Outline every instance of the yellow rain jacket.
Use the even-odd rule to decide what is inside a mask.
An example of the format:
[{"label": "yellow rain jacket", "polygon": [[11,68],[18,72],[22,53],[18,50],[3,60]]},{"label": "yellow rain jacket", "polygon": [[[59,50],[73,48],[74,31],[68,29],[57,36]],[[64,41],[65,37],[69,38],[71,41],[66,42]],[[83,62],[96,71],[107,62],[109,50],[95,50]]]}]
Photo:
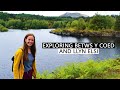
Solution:
[{"label": "yellow rain jacket", "polygon": [[[16,52],[14,56],[14,62],[13,69],[14,79],[22,79],[23,77],[24,71],[23,58],[23,53],[22,49],[24,48],[19,48]],[[35,59],[32,66],[33,70],[32,76],[35,78],[36,78],[36,71],[37,73],[36,68],[36,61]]]}]

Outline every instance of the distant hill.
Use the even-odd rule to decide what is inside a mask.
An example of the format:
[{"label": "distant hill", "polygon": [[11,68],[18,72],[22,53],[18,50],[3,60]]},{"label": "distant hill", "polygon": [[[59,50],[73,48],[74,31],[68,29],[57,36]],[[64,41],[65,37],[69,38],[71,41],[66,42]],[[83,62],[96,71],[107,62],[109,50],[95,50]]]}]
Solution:
[{"label": "distant hill", "polygon": [[89,17],[87,15],[78,13],[71,13],[67,12],[59,16],[62,17],[71,17],[75,18],[82,17]]}]

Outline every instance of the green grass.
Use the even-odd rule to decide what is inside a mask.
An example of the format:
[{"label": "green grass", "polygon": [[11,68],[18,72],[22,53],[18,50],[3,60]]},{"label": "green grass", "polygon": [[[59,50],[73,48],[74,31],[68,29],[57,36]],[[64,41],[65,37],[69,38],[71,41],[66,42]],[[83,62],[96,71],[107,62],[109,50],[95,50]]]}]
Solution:
[{"label": "green grass", "polygon": [[95,61],[96,60],[89,60],[85,62],[81,62],[67,63],[66,65],[58,67],[52,72],[45,71],[42,73],[37,73],[37,79],[120,79],[120,58],[116,58],[116,59],[99,60]]}]

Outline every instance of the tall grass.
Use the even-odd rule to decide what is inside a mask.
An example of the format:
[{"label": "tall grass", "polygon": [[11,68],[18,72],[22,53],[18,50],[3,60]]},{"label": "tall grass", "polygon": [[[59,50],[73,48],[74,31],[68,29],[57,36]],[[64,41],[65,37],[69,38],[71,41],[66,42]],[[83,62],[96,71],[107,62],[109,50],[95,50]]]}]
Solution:
[{"label": "tall grass", "polygon": [[64,66],[57,67],[53,72],[49,73],[48,71],[44,71],[43,73],[37,73],[37,78],[40,79],[119,79],[120,77],[120,58],[116,58],[116,59],[99,60],[95,61],[96,60],[89,60],[85,62],[80,62],[68,63]]}]

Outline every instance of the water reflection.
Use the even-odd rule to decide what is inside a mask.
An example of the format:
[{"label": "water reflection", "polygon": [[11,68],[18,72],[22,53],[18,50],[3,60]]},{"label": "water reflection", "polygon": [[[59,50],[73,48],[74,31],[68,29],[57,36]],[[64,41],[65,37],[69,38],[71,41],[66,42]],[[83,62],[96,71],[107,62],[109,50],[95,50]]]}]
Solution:
[{"label": "water reflection", "polygon": [[[45,70],[51,71],[55,69],[57,67],[63,65],[68,62],[78,62],[85,61],[89,59],[93,59],[96,60],[100,59],[100,60],[108,58],[114,58],[119,56],[120,52],[120,38],[106,37],[74,37],[64,36],[56,35],[48,32],[52,29],[42,29],[40,30],[30,30],[26,31],[20,30],[11,30],[8,32],[3,32],[5,33],[0,32],[1,43],[0,44],[0,78],[5,79],[13,78],[13,76],[11,70],[11,65],[12,63],[11,58],[19,46],[21,46],[23,43],[24,36],[28,33],[32,33],[35,35],[36,39],[36,45],[37,51],[36,58],[37,66],[37,70],[42,73]],[[42,42],[85,42],[87,43],[92,42],[96,43],[105,42],[114,42],[115,44],[115,48],[113,49],[100,49],[100,53],[97,55],[98,54],[92,55],[76,54],[64,55],[58,54],[58,50],[56,49],[42,49]]]}]

